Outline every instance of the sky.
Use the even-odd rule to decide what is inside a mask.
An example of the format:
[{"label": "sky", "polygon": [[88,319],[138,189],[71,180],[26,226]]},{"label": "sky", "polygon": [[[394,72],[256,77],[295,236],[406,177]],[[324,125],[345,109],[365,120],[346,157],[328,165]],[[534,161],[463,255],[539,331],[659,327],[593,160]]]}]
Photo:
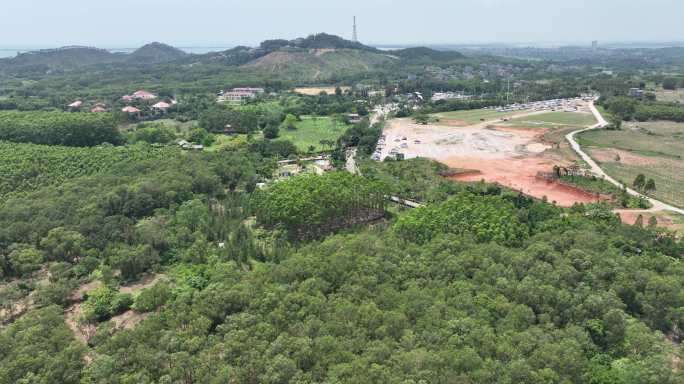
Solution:
[{"label": "sky", "polygon": [[213,46],[256,45],[262,40],[276,38],[290,39],[324,31],[351,39],[353,15],[358,16],[359,41],[370,44],[456,44],[479,43],[578,43],[599,40],[604,42],[649,41],[684,41],[684,0],[383,0],[124,0],[104,1],[82,0],[2,0],[0,7],[0,48],[43,48],[70,45],[84,45],[111,48],[136,47],[152,41],[159,41],[178,46]]}]

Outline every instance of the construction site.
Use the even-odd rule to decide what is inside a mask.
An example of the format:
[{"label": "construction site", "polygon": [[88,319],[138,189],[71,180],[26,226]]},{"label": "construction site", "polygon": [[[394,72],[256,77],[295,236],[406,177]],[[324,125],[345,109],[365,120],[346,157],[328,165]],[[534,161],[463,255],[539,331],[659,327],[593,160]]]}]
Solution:
[{"label": "construction site", "polygon": [[[458,113],[441,115],[438,121],[424,125],[416,123],[411,119],[395,119],[388,122],[374,156],[378,160],[389,158],[407,159],[419,157],[434,159],[458,170],[458,174],[449,178],[458,181],[472,182],[483,180],[501,185],[539,199],[544,199],[562,206],[571,206],[576,203],[592,203],[602,200],[601,196],[561,183],[546,176],[553,170],[554,166],[571,167],[576,164],[577,158],[570,155],[564,155],[555,150],[560,144],[548,141],[545,137],[548,132],[568,125],[554,121],[572,121],[595,122],[589,110],[588,101],[581,99],[568,99],[533,103],[526,105],[515,105],[495,109],[483,110],[478,116],[469,111],[467,117],[461,120]],[[549,112],[558,112],[572,116],[554,116],[550,119]]]}]

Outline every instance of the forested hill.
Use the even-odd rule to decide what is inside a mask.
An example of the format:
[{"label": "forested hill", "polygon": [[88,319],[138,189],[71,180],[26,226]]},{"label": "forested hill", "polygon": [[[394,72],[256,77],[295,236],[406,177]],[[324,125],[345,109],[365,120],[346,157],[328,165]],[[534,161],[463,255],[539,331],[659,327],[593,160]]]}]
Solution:
[{"label": "forested hill", "polygon": [[54,49],[49,49],[22,53],[13,58],[0,59],[0,69],[11,71],[52,70],[69,70],[97,64],[120,62],[125,59],[125,54],[115,54],[103,49],[90,47],[73,46]]},{"label": "forested hill", "polygon": [[157,64],[177,60],[187,56],[185,52],[165,44],[155,42],[146,45],[129,54],[121,53],[113,53],[104,49],[91,47],[73,46],[22,53],[12,58],[0,59],[0,70],[12,72],[29,72],[33,71],[42,72],[53,70],[71,70],[80,69],[90,66],[106,64],[136,65],[141,64]]},{"label": "forested hill", "polygon": [[26,73],[44,74],[53,71],[86,71],[90,68],[94,71],[112,68],[120,71],[137,70],[141,65],[153,70],[157,68],[167,70],[170,66],[180,72],[190,65],[196,69],[203,67],[228,67],[223,70],[246,66],[250,70],[267,75],[275,71],[282,72],[288,77],[302,78],[308,80],[323,80],[338,74],[343,75],[347,73],[353,75],[363,71],[389,70],[393,64],[440,63],[456,61],[465,57],[457,52],[439,51],[424,47],[412,48],[385,52],[358,42],[349,41],[334,35],[321,33],[291,40],[277,39],[264,41],[257,47],[240,46],[223,51],[191,55],[171,46],[156,42],[148,44],[129,54],[113,53],[102,49],[87,47],[68,47],[24,53],[14,58],[0,59],[0,74],[4,72],[9,74]]},{"label": "forested hill", "polygon": [[425,47],[416,47],[412,48],[397,50],[387,52],[402,59],[411,60],[441,61],[453,61],[462,59],[466,56],[458,52],[452,51],[440,51]]},{"label": "forested hill", "polygon": [[148,63],[146,64],[162,63],[177,60],[185,57],[189,54],[179,49],[159,42],[153,42],[142,47],[133,52],[126,58],[128,62],[141,64]]}]

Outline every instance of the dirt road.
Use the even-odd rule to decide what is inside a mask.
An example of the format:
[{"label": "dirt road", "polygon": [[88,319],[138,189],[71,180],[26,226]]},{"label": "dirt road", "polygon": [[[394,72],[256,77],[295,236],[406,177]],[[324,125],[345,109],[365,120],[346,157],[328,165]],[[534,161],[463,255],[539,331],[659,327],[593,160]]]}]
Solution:
[{"label": "dirt road", "polygon": [[606,127],[608,123],[595,106],[593,100],[589,106],[591,111],[594,115],[599,123],[591,127],[575,131],[570,133],[566,137],[572,148],[590,167],[591,172],[598,177],[603,178],[607,181],[620,188],[626,188],[627,193],[633,196],[646,198],[651,203],[652,208],[643,212],[670,211],[684,215],[684,210],[655,199],[651,198],[625,186],[624,185],[605,173],[602,169],[588,154],[584,152],[575,138],[577,134],[592,130]]}]

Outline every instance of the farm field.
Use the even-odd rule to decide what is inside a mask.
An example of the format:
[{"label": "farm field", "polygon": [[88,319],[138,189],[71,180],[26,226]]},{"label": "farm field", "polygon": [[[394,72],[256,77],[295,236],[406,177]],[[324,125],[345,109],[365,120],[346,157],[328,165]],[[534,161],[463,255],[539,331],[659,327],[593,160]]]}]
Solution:
[{"label": "farm field", "polygon": [[319,151],[331,148],[325,147],[319,142],[322,140],[330,140],[334,142],[344,133],[348,126],[345,124],[327,117],[302,117],[301,121],[296,123],[297,130],[289,130],[285,128],[280,128],[279,140],[288,140],[295,144],[300,152],[308,152],[310,147],[313,146],[317,152]]},{"label": "farm field", "polygon": [[674,90],[669,90],[659,89],[656,93],[656,98],[658,101],[669,102],[677,102],[684,103],[684,88],[680,89]]},{"label": "farm field", "polygon": [[652,195],[659,199],[678,206],[684,206],[684,138],[684,123],[660,122],[649,122],[645,123],[626,123],[622,131],[615,131],[599,130],[585,133],[580,136],[580,143],[594,159],[598,161],[607,173],[619,180],[631,184],[638,174],[643,174],[648,178],[653,178],[656,183],[657,191]]}]

